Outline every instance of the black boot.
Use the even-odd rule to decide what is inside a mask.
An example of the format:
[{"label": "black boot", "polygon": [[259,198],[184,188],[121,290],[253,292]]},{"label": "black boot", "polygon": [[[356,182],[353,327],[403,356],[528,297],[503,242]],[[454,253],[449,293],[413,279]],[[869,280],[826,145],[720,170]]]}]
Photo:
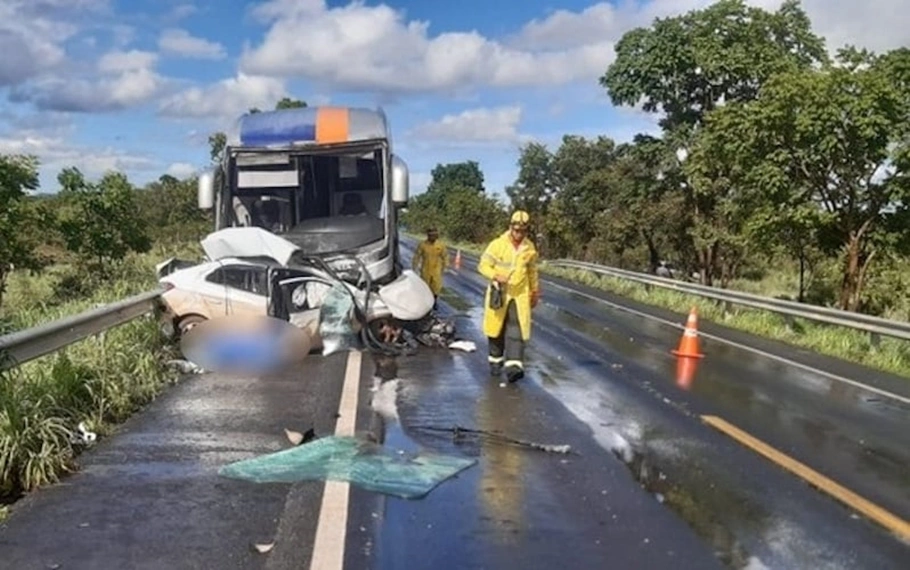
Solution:
[{"label": "black boot", "polygon": [[508,382],[512,383],[522,379],[524,376],[524,371],[521,367],[515,366],[506,367],[505,371]]}]

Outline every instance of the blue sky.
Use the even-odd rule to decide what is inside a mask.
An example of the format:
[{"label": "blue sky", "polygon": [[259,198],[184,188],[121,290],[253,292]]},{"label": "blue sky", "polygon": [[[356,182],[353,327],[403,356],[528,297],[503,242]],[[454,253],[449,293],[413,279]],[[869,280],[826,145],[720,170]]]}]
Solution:
[{"label": "blue sky", "polygon": [[[656,119],[630,108],[614,109],[597,81],[614,57],[612,46],[627,30],[650,23],[654,17],[672,15],[709,4],[709,0],[594,0],[462,0],[450,3],[425,0],[360,1],[282,0],[247,2],[233,0],[0,0],[0,153],[26,152],[42,158],[42,192],[56,192],[56,173],[73,164],[95,178],[110,168],[124,171],[139,185],[166,173],[187,176],[208,164],[207,134],[226,128],[251,105],[266,108],[285,95],[317,104],[383,106],[390,119],[396,150],[411,166],[413,192],[424,190],[434,164],[471,159],[481,162],[489,190],[497,193],[514,180],[519,146],[530,139],[556,146],[564,133],[629,140],[636,132],[656,132]],[[910,44],[910,15],[899,7],[906,0],[803,0],[817,30],[829,38],[829,46],[849,42],[879,50]],[[773,10],[781,3],[774,0],[749,1]]]}]

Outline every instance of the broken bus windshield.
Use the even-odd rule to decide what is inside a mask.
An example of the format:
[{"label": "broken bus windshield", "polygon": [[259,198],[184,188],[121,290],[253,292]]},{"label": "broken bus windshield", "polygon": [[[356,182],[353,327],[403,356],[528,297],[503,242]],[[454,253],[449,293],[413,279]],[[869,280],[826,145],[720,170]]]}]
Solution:
[{"label": "broken bus windshield", "polygon": [[383,183],[382,150],[378,149],[367,154],[334,156],[316,155],[291,155],[284,153],[239,154],[236,158],[236,181],[231,203],[234,225],[257,226],[279,234],[289,231],[303,222],[310,220],[348,216],[368,216],[377,219],[382,218]]}]

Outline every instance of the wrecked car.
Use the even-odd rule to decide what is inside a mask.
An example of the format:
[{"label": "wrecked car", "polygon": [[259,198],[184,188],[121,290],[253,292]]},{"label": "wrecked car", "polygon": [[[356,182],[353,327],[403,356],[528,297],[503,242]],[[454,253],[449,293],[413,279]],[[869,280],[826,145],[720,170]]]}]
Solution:
[{"label": "wrecked car", "polygon": [[339,276],[319,258],[309,258],[296,245],[264,229],[255,227],[232,227],[213,232],[200,242],[208,260],[192,265],[182,260],[167,260],[157,266],[159,282],[164,290],[161,298],[164,308],[162,316],[163,332],[174,339],[204,320],[231,315],[267,315],[287,321],[308,331],[313,339],[313,349],[324,348],[322,334],[328,300],[348,299],[346,318],[352,331],[363,339],[391,343],[398,342],[402,328],[421,329],[437,326],[432,313],[434,300],[432,291],[414,271],[406,270],[389,283],[379,286],[371,283],[368,274],[355,285]]}]

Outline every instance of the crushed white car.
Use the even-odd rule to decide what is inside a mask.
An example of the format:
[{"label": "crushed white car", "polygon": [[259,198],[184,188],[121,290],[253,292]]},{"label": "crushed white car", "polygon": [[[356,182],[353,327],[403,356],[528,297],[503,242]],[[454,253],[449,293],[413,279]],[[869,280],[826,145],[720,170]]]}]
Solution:
[{"label": "crushed white car", "polygon": [[314,341],[314,348],[321,348],[320,323],[324,302],[333,288],[345,288],[349,294],[356,313],[349,316],[354,330],[370,333],[376,338],[407,325],[424,320],[431,314],[434,302],[432,291],[416,273],[406,269],[393,281],[381,287],[373,286],[368,282],[355,285],[340,278],[316,259],[310,259],[294,244],[262,228],[250,227],[233,227],[213,232],[200,242],[208,259],[198,264],[172,259],[160,263],[156,268],[163,293],[163,329],[167,335],[176,338],[204,320],[231,315],[274,316],[308,330]]}]

